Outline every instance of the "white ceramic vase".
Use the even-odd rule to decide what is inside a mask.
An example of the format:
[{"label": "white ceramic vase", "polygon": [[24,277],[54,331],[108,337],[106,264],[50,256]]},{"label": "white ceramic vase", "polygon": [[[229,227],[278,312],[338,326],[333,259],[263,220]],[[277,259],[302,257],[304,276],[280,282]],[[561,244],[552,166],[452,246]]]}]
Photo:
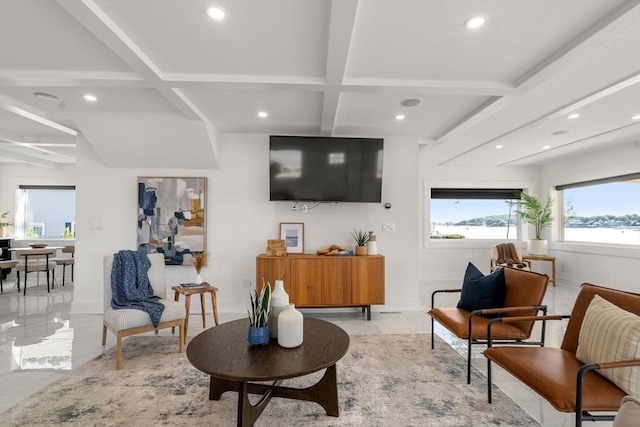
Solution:
[{"label": "white ceramic vase", "polygon": [[194,281],[195,284],[201,284],[203,281],[201,276],[198,272]]},{"label": "white ceramic vase", "polygon": [[367,244],[367,254],[370,255],[376,255],[378,254],[377,247],[377,241],[373,240],[375,241],[369,241]]},{"label": "white ceramic vase", "polygon": [[291,303],[286,309],[279,314],[277,322],[278,324],[278,343],[281,347],[288,348],[292,348],[300,346],[303,341],[303,325],[304,319],[302,313],[295,309],[295,305]]},{"label": "white ceramic vase", "polygon": [[284,288],[283,280],[276,280],[274,289],[271,295],[271,311],[268,323],[271,338],[278,338],[278,315],[287,308],[289,304],[289,297]]}]

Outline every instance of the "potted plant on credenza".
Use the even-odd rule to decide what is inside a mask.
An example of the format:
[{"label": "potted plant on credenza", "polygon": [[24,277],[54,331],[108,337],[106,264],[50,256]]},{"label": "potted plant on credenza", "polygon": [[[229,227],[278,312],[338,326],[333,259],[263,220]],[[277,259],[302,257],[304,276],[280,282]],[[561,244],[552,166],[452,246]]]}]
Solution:
[{"label": "potted plant on credenza", "polygon": [[369,240],[369,234],[361,230],[354,230],[354,231],[350,233],[354,239],[356,243],[355,254],[359,256],[367,255],[367,243]]},{"label": "potted plant on credenza", "polygon": [[533,225],[535,232],[535,238],[529,239],[527,247],[528,254],[535,255],[546,255],[548,251],[548,243],[546,239],[543,239],[542,233],[545,228],[550,226],[553,220],[552,211],[553,199],[549,196],[544,204],[535,197],[524,193],[519,193],[520,198],[517,203],[517,208],[516,215],[526,223]]}]

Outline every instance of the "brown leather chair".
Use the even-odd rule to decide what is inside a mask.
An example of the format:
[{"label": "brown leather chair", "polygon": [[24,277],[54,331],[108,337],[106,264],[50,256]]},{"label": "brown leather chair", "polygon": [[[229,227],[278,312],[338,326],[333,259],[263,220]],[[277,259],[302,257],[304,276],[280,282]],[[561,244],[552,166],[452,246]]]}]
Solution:
[{"label": "brown leather chair", "polygon": [[[490,319],[487,315],[500,315],[505,317],[522,316],[534,316],[540,311],[546,314],[547,306],[542,304],[548,283],[548,276],[541,274],[509,268],[505,268],[505,281],[506,287],[504,308],[477,310],[471,312],[458,308],[435,308],[435,294],[443,292],[461,292],[461,289],[436,290],[432,295],[431,304],[432,308],[428,313],[431,317],[431,347],[434,348],[434,320],[439,322],[459,339],[467,340],[468,345],[467,366],[467,384],[471,383],[471,345],[487,345],[487,329]],[[493,332],[494,344],[514,344],[544,346],[545,324],[543,323],[540,340],[536,341],[527,341],[531,336],[532,330],[535,322],[530,320],[497,325]]]},{"label": "brown leather chair", "polygon": [[575,426],[581,426],[583,420],[613,420],[615,415],[593,415],[589,412],[609,412],[618,410],[625,393],[613,383],[592,370],[636,366],[640,366],[640,360],[590,364],[586,365],[576,358],[579,334],[586,310],[594,296],[598,295],[625,310],[640,315],[640,294],[633,293],[607,288],[585,283],[583,284],[571,314],[533,317],[520,317],[495,319],[490,322],[490,330],[509,323],[525,320],[559,320],[565,318],[569,319],[564,337],[560,348],[531,348],[510,346],[492,347],[492,341],[490,336],[489,347],[484,353],[488,360],[488,400],[491,404],[491,361],[496,363],[544,398],[559,412],[575,412],[576,419]]}]

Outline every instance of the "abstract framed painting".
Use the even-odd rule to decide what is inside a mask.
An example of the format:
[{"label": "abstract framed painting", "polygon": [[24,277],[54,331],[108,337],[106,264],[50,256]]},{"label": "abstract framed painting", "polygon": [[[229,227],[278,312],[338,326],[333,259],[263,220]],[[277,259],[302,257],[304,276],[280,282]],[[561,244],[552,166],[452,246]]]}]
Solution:
[{"label": "abstract framed painting", "polygon": [[288,253],[304,253],[304,223],[280,223],[280,239],[285,241],[286,248]]},{"label": "abstract framed painting", "polygon": [[206,241],[207,177],[138,177],[138,205],[137,242],[138,250],[148,253],[163,253],[166,265],[191,265],[191,253],[206,251]]}]

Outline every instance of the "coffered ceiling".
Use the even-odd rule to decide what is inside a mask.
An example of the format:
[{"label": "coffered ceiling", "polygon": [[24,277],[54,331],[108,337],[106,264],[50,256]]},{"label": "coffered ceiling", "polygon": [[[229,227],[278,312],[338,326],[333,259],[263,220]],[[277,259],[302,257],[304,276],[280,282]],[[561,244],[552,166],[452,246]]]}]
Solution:
[{"label": "coffered ceiling", "polygon": [[[78,144],[89,144],[109,167],[215,168],[218,164],[218,135],[228,133],[392,137],[413,137],[433,165],[536,165],[557,157],[640,139],[640,103],[640,0],[468,0],[209,0],[0,0],[0,162],[25,162],[49,166],[75,162]],[[486,24],[472,31],[464,26],[466,19],[482,15]],[[213,20],[206,12],[215,5],[227,14],[223,20]],[[407,99],[417,100],[418,106],[402,106]],[[35,92],[53,95],[53,99],[35,96]],[[84,100],[89,93],[96,101]]]}]

